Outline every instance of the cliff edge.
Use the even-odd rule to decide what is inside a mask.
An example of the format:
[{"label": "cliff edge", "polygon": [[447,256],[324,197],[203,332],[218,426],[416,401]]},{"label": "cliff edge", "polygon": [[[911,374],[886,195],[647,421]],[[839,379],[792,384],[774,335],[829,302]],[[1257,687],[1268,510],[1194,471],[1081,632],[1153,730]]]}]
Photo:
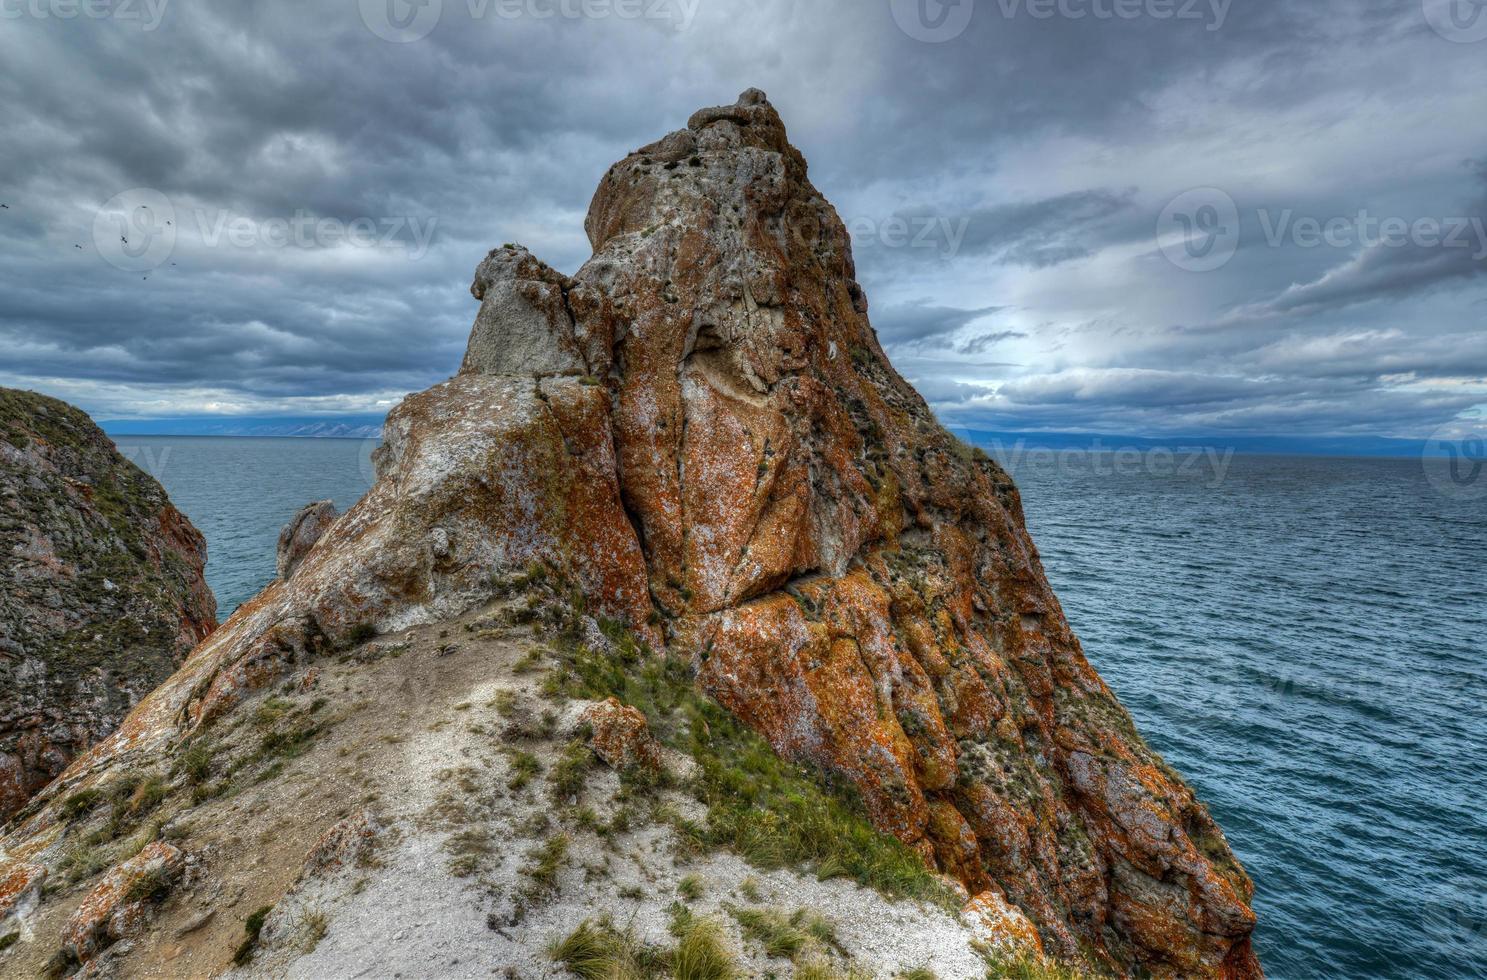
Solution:
[{"label": "cliff edge", "polygon": [[[1257,978],[1249,881],[1205,807],[1148,746],[1083,655],[1043,574],[1013,483],[993,461],[954,439],[888,362],[869,323],[846,232],[763,93],[751,90],[615,164],[600,182],[585,224],[595,254],[570,278],[514,244],[490,252],[471,286],[481,304],[460,373],[392,411],[369,495],[325,529],[289,575],[240,609],[123,726],[21,813],[3,838],[15,931],[28,958],[53,949],[60,969],[174,955],[195,974],[226,969],[250,905],[266,902],[245,946],[294,976],[355,962],[394,903],[415,923],[399,934],[420,955],[448,957],[438,973],[464,976],[469,957],[544,976],[542,946],[559,934],[651,964],[675,962],[699,921],[721,922],[721,943],[764,962],[780,947],[751,945],[780,924],[721,852],[739,853],[792,901],[845,919],[802,938],[827,958],[901,971],[944,948],[943,976],[970,976],[958,949],[1126,976]],[[325,885],[319,833],[341,846],[376,838],[379,855],[354,885]],[[807,882],[841,877],[928,904],[896,926],[891,905],[863,911],[846,892],[812,893]],[[427,870],[439,848],[480,883],[475,898]],[[441,928],[464,902],[489,916],[483,939]],[[633,874],[688,898],[668,925]],[[141,854],[159,871],[160,890],[123,900]],[[112,867],[101,884],[65,856],[112,827],[88,869]],[[644,857],[666,841],[672,863],[699,862],[693,886]],[[199,827],[264,841],[254,864]],[[633,759],[653,759],[656,780],[635,780]],[[603,784],[595,758],[633,774]],[[548,803],[526,796],[539,773],[549,780]],[[127,803],[151,779],[155,798],[142,808]],[[204,896],[231,897],[224,924]],[[617,748],[650,727],[657,743]],[[419,945],[423,919],[440,942]]]},{"label": "cliff edge", "polygon": [[203,577],[207,549],[203,537],[168,500],[160,484],[126,460],[85,414],[65,403],[30,392],[0,388],[0,602],[0,821],[9,817],[82,751],[111,732],[136,702],[168,677],[186,654],[215,627],[215,600]]}]

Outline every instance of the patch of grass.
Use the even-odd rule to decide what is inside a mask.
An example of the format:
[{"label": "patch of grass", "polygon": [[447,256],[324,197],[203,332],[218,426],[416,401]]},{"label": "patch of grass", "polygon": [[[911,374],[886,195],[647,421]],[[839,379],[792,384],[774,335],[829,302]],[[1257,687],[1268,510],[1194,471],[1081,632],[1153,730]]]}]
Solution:
[{"label": "patch of grass", "polygon": [[769,957],[791,959],[814,945],[837,947],[835,930],[830,922],[818,914],[805,909],[799,909],[789,916],[773,909],[739,909],[728,907],[728,912],[739,924],[745,936],[757,942]]},{"label": "patch of grass", "polygon": [[677,893],[688,901],[695,901],[703,895],[704,887],[701,878],[693,873],[681,878],[677,885]]},{"label": "patch of grass", "polygon": [[301,912],[294,923],[296,944],[303,955],[307,955],[315,950],[328,931],[329,920],[324,911],[320,909],[308,909]]},{"label": "patch of grass", "polygon": [[578,796],[584,787],[587,773],[593,762],[593,754],[589,747],[580,739],[574,739],[566,745],[559,759],[554,765],[548,778],[552,798],[555,803],[564,804],[568,800]]},{"label": "patch of grass", "polygon": [[817,948],[808,950],[796,959],[794,977],[798,980],[871,980],[871,974],[849,966],[845,972],[839,969],[824,952]]},{"label": "patch of grass", "polygon": [[566,628],[559,651],[562,668],[549,674],[544,682],[570,696],[597,699],[613,696],[645,713],[653,733],[665,744],[691,755],[699,770],[693,789],[708,809],[705,827],[695,828],[698,848],[727,847],[761,868],[810,867],[823,876],[846,876],[891,898],[920,898],[958,908],[954,895],[920,857],[891,836],[879,833],[868,822],[854,790],[782,760],[762,738],[696,688],[690,664],[676,657],[656,657],[620,625],[601,620],[601,628],[612,641],[615,652],[608,656],[584,647],[576,621]]},{"label": "patch of grass", "polygon": [[519,870],[530,881],[525,894],[530,898],[536,898],[550,893],[556,889],[559,873],[567,860],[571,840],[566,833],[558,833],[551,836],[541,845],[528,853],[528,862]]},{"label": "patch of grass", "polygon": [[173,879],[164,868],[155,868],[147,871],[131,882],[125,893],[124,897],[127,902],[158,901],[163,900],[169,893],[173,885]]},{"label": "patch of grass", "polygon": [[498,692],[495,697],[489,704],[503,717],[508,718],[512,716],[516,709],[517,703],[517,693],[513,690],[505,689]]},{"label": "patch of grass", "polygon": [[672,976],[677,980],[731,980],[741,975],[735,960],[724,946],[721,927],[712,919],[696,919],[685,928],[671,957]]},{"label": "patch of grass", "polygon": [[919,967],[902,972],[896,976],[896,980],[939,980],[938,976],[931,970],[926,967]]},{"label": "patch of grass", "polygon": [[449,865],[450,873],[457,877],[470,877],[477,873],[485,860],[494,850],[494,844],[490,832],[482,826],[463,830],[451,836],[445,846],[452,856]]},{"label": "patch of grass", "polygon": [[659,957],[655,950],[638,942],[631,933],[618,931],[607,917],[595,923],[586,921],[566,937],[552,943],[547,950],[549,958],[561,964],[571,973],[583,980],[644,980],[657,972]]},{"label": "patch of grass", "polygon": [[164,778],[157,774],[153,774],[139,782],[127,800],[125,813],[128,817],[137,818],[155,809],[168,795],[168,786]]},{"label": "patch of grass", "polygon": [[524,788],[542,769],[540,761],[536,756],[529,752],[517,749],[509,749],[506,754],[508,763],[511,769],[511,775],[507,782],[508,789],[515,791]]},{"label": "patch of grass", "polygon": [[263,927],[268,916],[274,910],[271,904],[258,909],[248,916],[244,925],[245,937],[234,953],[233,960],[234,965],[241,966],[251,962]]},{"label": "patch of grass", "polygon": [[173,769],[182,774],[191,785],[198,786],[206,782],[211,773],[215,753],[214,748],[207,739],[199,738],[190,743],[178,756]]},{"label": "patch of grass", "polygon": [[988,963],[987,980],[1082,980],[1081,973],[1050,960],[1030,955],[1011,955],[995,953],[982,947],[981,953]]},{"label": "patch of grass", "polygon": [[71,821],[90,812],[103,798],[102,792],[96,788],[89,788],[73,794],[64,799],[59,806],[59,813],[63,820]]},{"label": "patch of grass", "polygon": [[345,646],[350,647],[358,647],[377,637],[377,630],[373,624],[364,622],[354,625],[348,632]]}]

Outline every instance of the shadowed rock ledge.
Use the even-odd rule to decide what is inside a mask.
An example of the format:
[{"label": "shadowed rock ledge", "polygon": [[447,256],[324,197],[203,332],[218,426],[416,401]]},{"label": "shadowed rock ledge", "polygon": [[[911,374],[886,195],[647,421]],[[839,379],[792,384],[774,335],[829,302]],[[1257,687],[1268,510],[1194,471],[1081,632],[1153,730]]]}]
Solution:
[{"label": "shadowed rock ledge", "polygon": [[13,869],[53,867],[69,833],[61,802],[129,767],[150,766],[231,719],[253,693],[371,635],[449,619],[489,599],[503,580],[538,565],[574,587],[587,612],[625,623],[654,648],[689,657],[697,684],[785,755],[851,784],[873,823],[959,883],[982,907],[1023,913],[1044,950],[1063,961],[1126,975],[1246,978],[1262,975],[1250,947],[1252,886],[1204,806],[1149,747],[1083,655],[1045,578],[1012,481],[992,460],[954,440],[888,362],[869,323],[846,232],[763,93],[750,89],[733,105],[698,111],[684,128],[626,157],[602,178],[585,223],[595,255],[570,278],[514,244],[490,252],[471,287],[481,306],[459,376],[407,400],[390,414],[372,491],[320,535],[290,575],[241,608],[122,727],[23,812],[2,840]]}]

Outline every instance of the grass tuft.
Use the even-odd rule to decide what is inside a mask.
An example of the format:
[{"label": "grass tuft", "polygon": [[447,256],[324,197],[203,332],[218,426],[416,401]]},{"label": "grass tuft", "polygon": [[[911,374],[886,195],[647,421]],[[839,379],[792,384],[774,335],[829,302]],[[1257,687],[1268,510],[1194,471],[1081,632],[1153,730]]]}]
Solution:
[{"label": "grass tuft", "polygon": [[685,928],[671,957],[672,975],[676,980],[729,980],[741,975],[733,957],[724,946],[721,927],[712,919],[695,919]]}]

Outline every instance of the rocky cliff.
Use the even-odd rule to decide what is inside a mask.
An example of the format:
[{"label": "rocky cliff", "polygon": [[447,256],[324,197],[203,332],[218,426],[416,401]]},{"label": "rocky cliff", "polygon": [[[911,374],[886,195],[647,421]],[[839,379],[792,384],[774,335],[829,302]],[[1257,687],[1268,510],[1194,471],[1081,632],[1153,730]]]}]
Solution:
[{"label": "rocky cliff", "polygon": [[[194,974],[224,969],[243,912],[216,934],[202,895],[229,892],[233,909],[271,902],[246,930],[277,968],[306,975],[356,962],[393,902],[416,920],[439,905],[426,946],[402,929],[409,949],[538,971],[545,928],[643,964],[675,962],[697,916],[716,915],[745,953],[761,932],[783,935],[736,872],[727,897],[708,898],[724,848],[740,853],[804,906],[858,908],[847,892],[814,893],[808,880],[853,877],[890,897],[929,895],[919,876],[932,872],[966,907],[952,922],[934,901],[897,926],[885,907],[816,934],[826,956],[905,969],[926,948],[949,976],[971,976],[956,949],[1003,950],[1084,971],[1175,977],[1256,977],[1249,880],[1192,790],[1150,750],[1083,655],[1044,576],[1012,482],[995,463],[952,438],[885,358],[869,323],[846,232],[763,93],[753,90],[620,161],[603,177],[585,222],[595,255],[571,278],[511,244],[482,261],[471,290],[481,304],[460,375],[406,401],[389,416],[372,491],[324,530],[294,567],[193,652],[179,671],[7,829],[0,901],[25,958],[54,952],[61,967],[178,955]],[[668,827],[676,854],[707,872],[675,886],[699,907],[671,920],[678,947],[662,950],[643,898],[606,857],[586,863],[582,886],[563,876],[568,849],[624,841],[619,862],[653,884],[670,873],[637,857],[657,845],[636,814],[633,776],[602,792],[578,778],[599,759],[627,758],[599,723],[632,735],[647,721],[672,759],[650,785],[650,821]],[[115,876],[159,837],[188,853],[179,885],[154,913],[189,940],[140,939],[136,909],[89,876],[112,863]],[[376,871],[339,890],[322,882],[315,834],[377,836],[392,827]],[[486,891],[458,900],[429,871],[427,847],[442,846]],[[189,829],[207,824],[265,840],[255,863]],[[492,935],[478,941],[446,929],[461,901],[483,909]],[[286,746],[317,754],[292,792],[276,788]],[[328,907],[333,948],[289,939]],[[625,905],[641,934],[619,942],[611,920],[575,921]],[[603,703],[614,705],[523,714],[527,698]],[[516,844],[537,819],[562,830],[530,851]],[[398,759],[369,754],[353,732],[382,733]],[[542,771],[552,780],[550,808],[523,795]],[[530,628],[535,646],[518,657],[516,628]],[[336,761],[339,753],[366,760],[360,773]],[[104,846],[79,868],[76,846]]]},{"label": "rocky cliff", "polygon": [[121,457],[111,442],[83,413],[64,403],[29,392],[0,389],[0,600],[0,819],[8,818],[80,752],[112,731],[136,702],[170,675],[182,658],[215,627],[215,601],[202,576],[207,553],[203,538],[168,500],[157,482]]}]

